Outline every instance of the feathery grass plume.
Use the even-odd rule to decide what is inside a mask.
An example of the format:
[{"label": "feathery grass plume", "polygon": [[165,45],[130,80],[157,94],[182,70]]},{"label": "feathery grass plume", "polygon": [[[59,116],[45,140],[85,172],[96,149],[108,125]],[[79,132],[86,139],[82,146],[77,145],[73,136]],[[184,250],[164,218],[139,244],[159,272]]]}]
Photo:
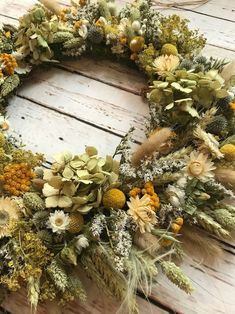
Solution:
[{"label": "feathery grass plume", "polygon": [[[116,297],[120,301],[124,300],[127,294],[128,290],[128,285],[126,279],[120,272],[116,271],[115,266],[112,262],[113,260],[111,256],[112,253],[111,250],[106,247],[99,245],[92,245],[82,253],[80,261],[86,273],[91,279],[95,281],[99,288],[103,290],[107,294]],[[130,301],[130,308],[135,308],[135,299],[133,295]]]},{"label": "feathery grass plume", "polygon": [[194,216],[197,220],[199,225],[202,227],[206,230],[212,233],[221,238],[228,238],[230,235],[228,231],[226,230],[217,222],[210,216],[207,214],[201,211],[196,211],[194,214]]},{"label": "feathery grass plume", "polygon": [[133,298],[133,295],[135,295],[138,287],[142,290],[146,297],[150,294],[156,277],[158,273],[158,270],[155,264],[155,260],[146,253],[140,250],[133,246],[130,254],[127,266],[128,267],[127,282],[128,289],[124,300],[118,312],[120,314],[125,313],[124,309],[128,306],[130,314],[137,312],[136,304],[132,302]]},{"label": "feathery grass plume", "polygon": [[206,132],[202,129],[200,125],[199,124],[195,130],[194,129],[193,135],[198,139],[202,141],[202,143],[201,147],[210,151],[211,154],[215,157],[219,159],[223,157],[223,155],[220,151],[218,147],[219,147],[219,143],[212,134]]},{"label": "feathery grass plume", "polygon": [[181,242],[182,242],[182,246],[185,252],[189,257],[194,256],[204,260],[212,264],[213,263],[218,259],[218,257],[223,255],[223,251],[222,249],[218,244],[218,242],[212,239],[207,235],[205,231],[199,229],[191,225],[190,226],[185,224],[184,223],[182,230],[182,234],[180,238]]},{"label": "feathery grass plume", "polygon": [[235,193],[235,170],[219,168],[218,167],[215,171],[215,178],[224,185],[228,188],[233,190]]},{"label": "feathery grass plume", "polygon": [[231,204],[229,204],[225,203],[227,204],[222,204],[222,206],[228,210],[234,217],[235,215],[235,206]]},{"label": "feathery grass plume", "polygon": [[62,265],[54,259],[49,266],[48,265],[47,271],[50,277],[55,285],[60,291],[64,292],[68,285],[68,277]]},{"label": "feathery grass plume", "polygon": [[170,128],[163,128],[158,131],[155,132],[146,139],[139,147],[134,153],[132,157],[132,161],[133,165],[138,166],[141,161],[145,157],[150,156],[155,152],[159,152],[163,146],[170,137],[172,134],[172,132]]},{"label": "feathery grass plume", "polygon": [[39,0],[39,2],[43,4],[46,8],[52,12],[57,15],[59,15],[59,12],[60,14],[62,8],[59,4],[57,0]]},{"label": "feathery grass plume", "polygon": [[216,162],[217,169],[218,168],[222,168],[226,169],[235,170],[235,161],[228,161],[224,159],[219,160],[221,161]]},{"label": "feathery grass plume", "polygon": [[154,182],[153,180],[154,186],[161,186],[165,184],[177,181],[181,176],[181,174],[179,173],[166,172],[159,176],[154,177]]},{"label": "feathery grass plume", "polygon": [[228,230],[233,231],[235,230],[235,216],[232,215],[228,210],[224,208],[220,208],[213,211],[211,211],[211,215],[213,216],[215,220],[225,228]]},{"label": "feathery grass plume", "polygon": [[36,313],[37,305],[39,300],[40,286],[40,276],[38,276],[35,278],[34,276],[30,276],[27,280],[28,300],[29,299],[33,313]]},{"label": "feathery grass plume", "polygon": [[168,261],[164,261],[160,263],[162,271],[172,283],[173,283],[188,294],[192,294],[191,293],[193,290],[192,284],[189,278],[183,273],[181,269],[172,262]]},{"label": "feathery grass plume", "polygon": [[67,289],[75,296],[73,297],[79,298],[79,299],[81,302],[85,302],[87,298],[86,292],[82,284],[81,280],[80,280],[77,272],[75,271],[68,273],[68,282]]},{"label": "feathery grass plume", "polygon": [[218,109],[215,107],[211,107],[213,108],[208,109],[206,112],[201,115],[200,119],[199,124],[202,129],[205,129],[207,125],[211,123],[213,120],[216,113]]},{"label": "feathery grass plume", "polygon": [[142,250],[146,252],[150,255],[154,257],[156,256],[156,252],[161,248],[161,246],[159,242],[159,238],[148,232],[143,233],[136,232],[138,233],[135,233],[133,241],[135,245],[141,249]]}]

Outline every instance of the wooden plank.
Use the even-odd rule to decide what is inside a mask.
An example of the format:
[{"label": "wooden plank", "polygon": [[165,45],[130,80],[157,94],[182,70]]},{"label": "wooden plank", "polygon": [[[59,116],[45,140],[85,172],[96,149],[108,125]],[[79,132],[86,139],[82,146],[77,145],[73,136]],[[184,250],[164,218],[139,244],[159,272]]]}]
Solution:
[{"label": "wooden plank", "polygon": [[[113,298],[105,296],[101,290],[90,280],[81,273],[81,278],[85,288],[87,292],[87,300],[84,304],[78,301],[70,302],[67,306],[63,307],[57,307],[53,306],[53,311],[50,302],[38,305],[37,314],[101,314],[115,314],[120,306],[120,304]],[[25,289],[21,289],[21,290],[9,296],[3,303],[3,307],[12,314],[33,314],[27,300],[27,294]],[[141,314],[147,313],[160,314],[165,314],[170,313],[154,305],[139,297],[137,297],[137,300],[140,311]]]},{"label": "wooden plank", "polygon": [[16,134],[20,134],[23,141],[27,148],[35,152],[44,152],[47,160],[52,161],[52,156],[59,151],[70,150],[75,153],[82,153],[86,145],[91,146],[96,146],[101,156],[108,154],[112,155],[121,138],[114,135],[84,123],[76,119],[61,114],[49,109],[44,108],[24,99],[15,97],[11,100],[8,111],[9,120]]},{"label": "wooden plank", "polygon": [[163,304],[167,304],[170,305],[171,309],[179,313],[202,314],[200,313],[215,314],[215,313],[226,314],[235,313],[235,302],[234,298],[235,280],[235,255],[230,253],[225,252],[224,256],[214,265],[208,264],[202,264],[199,260],[198,262],[191,260],[181,266],[185,273],[192,279],[195,290],[189,297],[182,291],[177,288],[163,276],[158,280],[158,286],[154,289],[152,297]]},{"label": "wooden plank", "polygon": [[[184,1],[180,1],[180,5],[174,5],[174,7],[176,7],[180,8],[184,10],[189,10],[203,15],[210,16],[223,19],[225,20],[229,20],[233,22],[235,22],[235,2],[230,0],[210,0],[206,3],[202,5],[198,4],[192,5],[181,5],[185,3],[183,2],[188,2],[188,0],[182,0]],[[160,2],[167,5],[168,4],[177,3],[177,1],[169,0],[156,0],[156,2]],[[157,9],[162,7],[157,5]]]},{"label": "wooden plank", "polygon": [[[141,97],[95,80],[59,69],[47,69],[47,71],[37,71],[30,78],[18,91],[18,95],[56,110],[62,113],[65,113],[78,118],[90,124],[95,125],[114,133],[123,136],[128,131],[131,126],[135,126],[137,130],[135,134],[135,140],[142,140],[144,137],[144,117],[148,112],[148,106],[143,101]],[[89,62],[92,68],[93,62],[90,60]],[[40,88],[40,93],[37,92]]]}]

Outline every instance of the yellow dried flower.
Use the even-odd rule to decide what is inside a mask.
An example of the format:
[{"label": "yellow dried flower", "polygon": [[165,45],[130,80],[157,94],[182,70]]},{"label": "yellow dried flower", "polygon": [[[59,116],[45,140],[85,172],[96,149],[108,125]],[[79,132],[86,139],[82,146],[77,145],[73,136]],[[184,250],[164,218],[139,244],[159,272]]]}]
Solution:
[{"label": "yellow dried flower", "polygon": [[3,72],[7,75],[13,75],[14,73],[15,68],[17,67],[17,63],[15,58],[10,54],[5,53],[1,53],[3,54],[0,54],[0,60],[3,64],[2,63],[2,68]]},{"label": "yellow dried flower", "polygon": [[156,214],[154,210],[152,210],[152,208],[150,204],[151,200],[149,195],[145,194],[142,198],[139,198],[139,196],[134,197],[136,198],[131,197],[129,202],[127,202],[129,209],[127,212],[133,219],[139,228],[141,233],[150,232],[151,232],[154,226],[157,222]]},{"label": "yellow dried flower", "polygon": [[220,149],[221,153],[225,155],[225,159],[233,161],[235,160],[235,145],[231,144],[227,144],[223,145]]},{"label": "yellow dried flower", "polygon": [[67,230],[71,233],[75,234],[80,232],[84,224],[84,220],[82,215],[81,214],[77,212],[74,212],[70,214],[69,217],[70,220],[69,221],[68,229]]},{"label": "yellow dried flower", "polygon": [[124,207],[126,200],[125,194],[120,190],[116,188],[112,188],[104,193],[103,198],[103,204],[105,208],[115,208],[120,209]]},{"label": "yellow dried flower", "polygon": [[6,166],[5,166],[3,175],[0,178],[0,179],[3,184],[3,188],[5,192],[15,196],[19,196],[24,193],[28,191],[29,191],[30,187],[31,180],[35,175],[30,166],[26,163],[22,163],[18,164],[10,164]]},{"label": "yellow dried flower", "polygon": [[232,110],[235,110],[235,103],[230,103],[229,105]]},{"label": "yellow dried flower", "polygon": [[153,64],[154,69],[158,75],[164,76],[167,72],[171,72],[175,70],[178,67],[179,63],[179,59],[177,56],[173,55],[163,55],[161,56],[156,58]]},{"label": "yellow dried flower", "polygon": [[8,31],[6,32],[5,33],[5,37],[9,39],[11,38],[11,33],[12,32]]},{"label": "yellow dried flower", "polygon": [[142,49],[143,51],[144,45],[144,38],[141,36],[136,36],[131,40],[130,45],[130,50],[135,53],[137,53],[141,51]]},{"label": "yellow dried flower", "polygon": [[167,43],[168,44],[164,44],[161,50],[161,54],[164,55],[177,55],[178,53],[177,47],[175,45]]}]

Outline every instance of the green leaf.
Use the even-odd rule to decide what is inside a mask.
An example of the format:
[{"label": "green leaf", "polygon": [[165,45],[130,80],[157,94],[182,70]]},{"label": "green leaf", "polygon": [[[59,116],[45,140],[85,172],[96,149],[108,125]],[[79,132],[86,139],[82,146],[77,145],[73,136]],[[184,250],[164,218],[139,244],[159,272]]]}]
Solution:
[{"label": "green leaf", "polygon": [[2,97],[6,97],[7,96],[17,88],[20,82],[19,76],[17,74],[13,74],[5,79],[1,87],[1,95]]}]

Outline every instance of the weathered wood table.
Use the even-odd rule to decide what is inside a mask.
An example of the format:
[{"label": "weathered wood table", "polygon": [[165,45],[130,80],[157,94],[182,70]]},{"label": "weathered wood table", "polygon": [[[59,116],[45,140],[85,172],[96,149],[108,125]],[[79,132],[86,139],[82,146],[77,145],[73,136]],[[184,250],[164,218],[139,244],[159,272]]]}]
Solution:
[{"label": "weathered wood table", "polygon": [[[47,71],[36,71],[18,92],[17,96],[13,97],[8,108],[9,119],[16,132],[21,134],[23,142],[32,150],[45,152],[47,160],[51,162],[53,153],[67,149],[76,152],[82,152],[85,145],[92,145],[97,146],[101,155],[112,153],[122,137],[130,126],[135,126],[138,131],[135,135],[137,141],[143,140],[143,118],[149,111],[139,94],[140,89],[145,85],[145,81],[141,74],[116,63],[105,61],[95,61],[84,57],[77,61],[67,62],[60,66],[56,65]],[[164,278],[160,280],[148,301],[138,297],[141,314],[149,313],[158,314],[174,313],[195,314],[235,314],[235,244],[231,242],[219,242],[224,249],[224,257],[215,265],[209,265],[192,258],[190,263],[183,265],[184,270],[192,279],[196,290],[191,296],[187,296]],[[205,49],[205,54],[231,59],[235,59],[235,0],[212,0],[201,6],[185,6],[180,8],[174,7],[167,9],[160,8],[164,14],[177,13],[191,20],[191,25],[200,29],[208,39],[208,43]],[[114,314],[119,306],[114,300],[108,299],[90,283],[86,281],[89,292],[88,302],[84,305],[77,303],[70,304],[66,309],[62,309],[63,313],[70,314],[74,313],[85,314]],[[17,18],[23,14],[37,0],[0,0],[0,22],[5,23],[17,24]],[[25,291],[20,291],[8,299],[2,306],[12,314],[27,314],[31,312],[25,297]],[[39,306],[38,314],[48,313],[47,306]],[[126,0],[119,0],[120,6]],[[60,1],[66,4],[66,0]],[[162,0],[166,3],[170,1]]]}]

